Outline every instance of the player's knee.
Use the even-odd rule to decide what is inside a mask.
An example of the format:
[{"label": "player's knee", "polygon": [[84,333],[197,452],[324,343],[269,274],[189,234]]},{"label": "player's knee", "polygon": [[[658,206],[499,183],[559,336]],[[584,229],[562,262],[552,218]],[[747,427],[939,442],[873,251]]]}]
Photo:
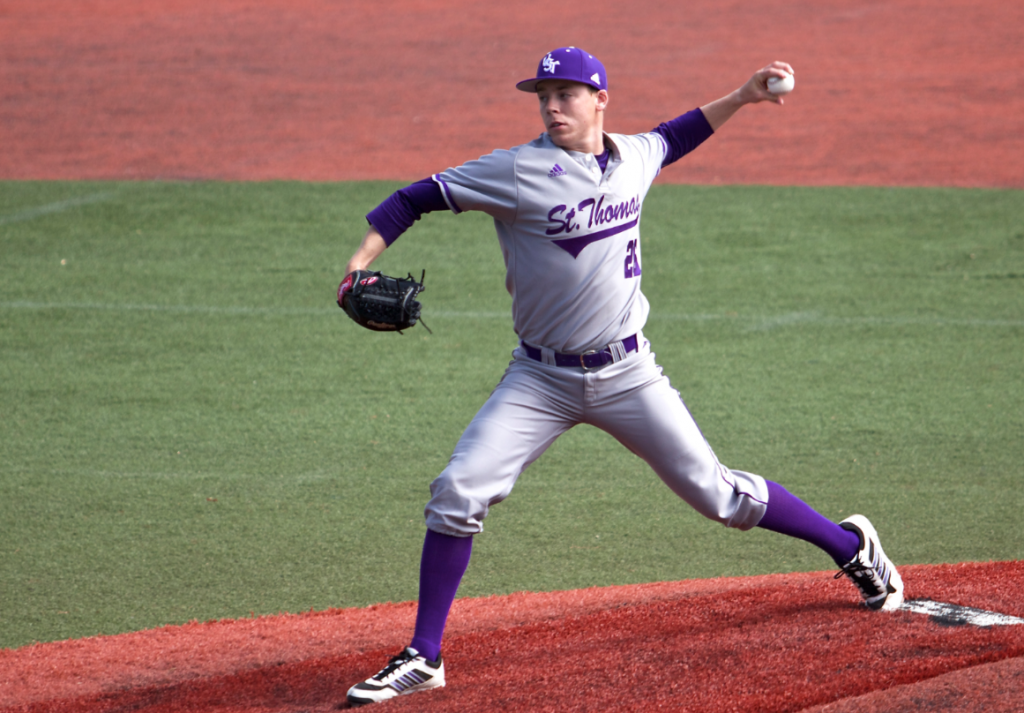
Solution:
[{"label": "player's knee", "polygon": [[714,467],[698,471],[690,471],[683,477],[662,477],[672,490],[704,517],[730,528],[748,530],[757,525],[764,513],[767,500],[767,490],[762,477],[740,471],[732,471],[715,463]]},{"label": "player's knee", "polygon": [[707,502],[708,516],[727,527],[746,531],[753,528],[759,523],[766,509],[767,497],[767,487],[760,476],[742,472],[722,469],[729,477],[723,477],[716,492]]},{"label": "player's knee", "polygon": [[482,522],[488,513],[489,503],[478,499],[457,475],[446,470],[432,482],[430,487],[432,496],[425,509],[426,524],[428,528],[445,534],[460,535],[475,534],[482,531]]},{"label": "player's knee", "polygon": [[460,441],[446,468],[431,484],[431,499],[426,508],[427,524],[429,528],[444,533],[458,535],[474,534],[483,530],[482,521],[487,516],[489,508],[508,497],[523,467],[522,462],[503,456],[497,445],[488,440],[475,438],[472,426]]}]

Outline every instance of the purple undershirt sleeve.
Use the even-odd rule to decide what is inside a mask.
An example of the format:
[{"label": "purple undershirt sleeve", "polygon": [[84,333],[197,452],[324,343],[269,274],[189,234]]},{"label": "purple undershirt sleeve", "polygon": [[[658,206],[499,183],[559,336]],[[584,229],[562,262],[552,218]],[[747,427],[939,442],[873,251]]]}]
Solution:
[{"label": "purple undershirt sleeve", "polygon": [[696,148],[714,133],[702,111],[698,108],[688,112],[670,121],[661,124],[653,130],[664,138],[668,146],[668,152],[662,163],[662,167],[668,166]]},{"label": "purple undershirt sleeve", "polygon": [[425,213],[449,209],[440,188],[431,178],[426,178],[395,192],[366,216],[367,221],[375,227],[389,246]]}]

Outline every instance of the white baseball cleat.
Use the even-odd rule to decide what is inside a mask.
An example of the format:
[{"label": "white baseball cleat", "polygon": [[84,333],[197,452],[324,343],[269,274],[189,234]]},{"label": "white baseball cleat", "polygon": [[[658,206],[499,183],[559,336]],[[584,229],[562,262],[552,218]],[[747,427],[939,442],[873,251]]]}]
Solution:
[{"label": "white baseball cleat", "polygon": [[382,670],[372,677],[351,687],[347,694],[347,701],[354,707],[388,700],[395,697],[445,686],[444,666],[440,654],[436,661],[429,661],[415,649],[408,647],[398,655],[392,658]]},{"label": "white baseball cleat", "polygon": [[877,533],[868,519],[861,515],[853,515],[840,523],[841,527],[858,535],[860,542],[859,550],[853,559],[841,567],[836,579],[846,575],[860,591],[866,606],[875,610],[891,611],[897,609],[903,602],[903,582],[892,562],[885,554],[880,544]]}]

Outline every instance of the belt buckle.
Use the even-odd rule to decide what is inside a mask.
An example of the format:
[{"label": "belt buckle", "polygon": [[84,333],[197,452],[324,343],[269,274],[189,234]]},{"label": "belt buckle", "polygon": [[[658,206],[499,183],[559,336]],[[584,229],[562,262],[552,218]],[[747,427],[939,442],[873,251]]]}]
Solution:
[{"label": "belt buckle", "polygon": [[603,350],[592,349],[585,352],[579,355],[581,368],[585,371],[590,371],[599,367],[590,367],[586,366],[584,358],[585,356],[601,353],[599,352]]}]

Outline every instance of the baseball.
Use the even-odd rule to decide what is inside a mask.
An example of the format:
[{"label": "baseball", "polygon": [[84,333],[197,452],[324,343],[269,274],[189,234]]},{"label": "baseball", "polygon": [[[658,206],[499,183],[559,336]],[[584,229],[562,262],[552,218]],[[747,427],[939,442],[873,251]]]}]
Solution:
[{"label": "baseball", "polygon": [[787,94],[792,91],[795,85],[795,80],[793,74],[788,74],[784,77],[770,77],[767,81],[767,88],[770,93],[777,95]]}]

